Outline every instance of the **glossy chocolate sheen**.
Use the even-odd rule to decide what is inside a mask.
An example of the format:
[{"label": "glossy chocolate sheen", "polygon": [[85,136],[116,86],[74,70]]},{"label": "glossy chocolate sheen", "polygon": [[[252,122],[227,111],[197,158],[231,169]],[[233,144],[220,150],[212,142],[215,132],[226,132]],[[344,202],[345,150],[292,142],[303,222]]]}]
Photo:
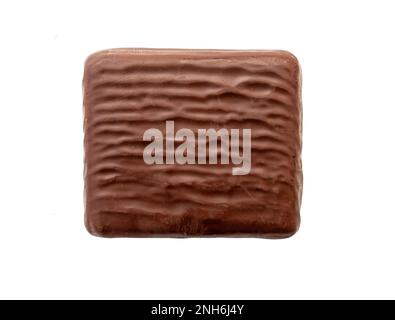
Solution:
[{"label": "glossy chocolate sheen", "polygon": [[[295,56],[283,51],[189,50],[136,49],[113,49],[92,54],[86,61],[84,78],[85,184],[85,221],[88,231],[94,235],[109,237],[169,237],[214,236],[280,238],[291,236],[298,230],[300,219],[299,213],[302,189],[301,150],[301,98],[299,66]],[[188,128],[195,132],[200,128],[251,129],[251,171],[244,175],[232,175],[233,164],[146,164],[143,159],[143,150],[151,142],[143,141],[143,134],[147,129],[157,128],[164,132],[166,120],[174,121],[175,129]]]}]

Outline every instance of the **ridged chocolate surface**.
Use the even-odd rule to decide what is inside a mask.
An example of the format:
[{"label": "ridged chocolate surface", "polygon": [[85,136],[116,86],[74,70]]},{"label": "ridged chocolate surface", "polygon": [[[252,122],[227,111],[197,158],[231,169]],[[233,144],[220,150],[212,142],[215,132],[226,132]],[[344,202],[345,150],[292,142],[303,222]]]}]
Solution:
[{"label": "ridged chocolate surface", "polygon": [[[281,51],[161,50],[134,49],[115,49],[97,53],[89,57],[85,66],[84,86],[85,176],[86,225],[91,234],[110,237],[119,236],[249,236],[273,238],[290,236],[298,229],[302,183],[301,160],[301,122],[300,73],[297,61],[291,54]],[[144,131],[150,128],[157,128],[165,132],[165,120],[175,121],[175,129],[188,128],[195,132],[201,128],[252,129],[252,162],[250,174],[235,176],[231,173],[232,164],[182,165],[178,164],[148,165],[143,161],[143,150],[150,143],[143,140]]]}]

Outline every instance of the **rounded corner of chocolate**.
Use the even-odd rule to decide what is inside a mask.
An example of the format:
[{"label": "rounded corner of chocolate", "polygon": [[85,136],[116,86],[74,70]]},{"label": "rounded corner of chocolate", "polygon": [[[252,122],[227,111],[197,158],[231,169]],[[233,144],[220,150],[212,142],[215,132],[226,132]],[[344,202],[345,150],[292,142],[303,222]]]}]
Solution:
[{"label": "rounded corner of chocolate", "polygon": [[300,219],[300,215],[299,212],[298,212],[295,219],[290,219],[289,218],[288,223],[284,231],[284,238],[288,238],[292,237],[299,232],[301,223]]},{"label": "rounded corner of chocolate", "polygon": [[87,213],[85,213],[85,218],[84,225],[86,230],[91,236],[100,237],[106,237],[105,233],[103,232],[104,230],[105,229],[100,226],[99,226],[97,222],[91,219],[90,215]]},{"label": "rounded corner of chocolate", "polygon": [[286,50],[280,50],[280,51],[288,61],[292,63],[299,68],[300,66],[300,62],[298,58],[295,54],[290,51]]}]

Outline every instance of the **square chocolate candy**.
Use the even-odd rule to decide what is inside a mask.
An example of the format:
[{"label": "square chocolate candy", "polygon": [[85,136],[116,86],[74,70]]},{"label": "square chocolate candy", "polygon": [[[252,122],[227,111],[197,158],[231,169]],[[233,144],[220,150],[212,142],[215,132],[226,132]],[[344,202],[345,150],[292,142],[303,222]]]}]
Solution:
[{"label": "square chocolate candy", "polygon": [[288,52],[280,51],[113,49],[92,54],[86,61],[84,78],[85,222],[88,231],[96,236],[115,237],[169,237],[212,236],[282,238],[293,235],[299,227],[302,184],[301,157],[301,104],[300,71],[296,58]]}]

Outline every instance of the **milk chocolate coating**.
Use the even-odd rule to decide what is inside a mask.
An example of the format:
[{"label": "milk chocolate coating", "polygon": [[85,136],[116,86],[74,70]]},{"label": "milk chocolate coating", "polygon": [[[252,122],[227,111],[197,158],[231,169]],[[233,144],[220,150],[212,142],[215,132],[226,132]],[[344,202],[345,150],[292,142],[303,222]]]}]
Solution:
[{"label": "milk chocolate coating", "polygon": [[[280,238],[291,236],[299,228],[302,185],[301,154],[301,108],[300,72],[298,62],[294,56],[283,51],[115,49],[94,53],[86,61],[84,78],[85,222],[88,231],[94,235],[109,237],[169,237],[214,236]],[[157,128],[165,132],[165,120],[175,121],[175,129],[188,128],[195,132],[201,128],[252,129],[252,167],[248,175],[231,175],[233,165],[215,164],[165,164],[147,165],[143,160],[143,151],[149,142],[143,141],[143,132],[150,128]]]}]

